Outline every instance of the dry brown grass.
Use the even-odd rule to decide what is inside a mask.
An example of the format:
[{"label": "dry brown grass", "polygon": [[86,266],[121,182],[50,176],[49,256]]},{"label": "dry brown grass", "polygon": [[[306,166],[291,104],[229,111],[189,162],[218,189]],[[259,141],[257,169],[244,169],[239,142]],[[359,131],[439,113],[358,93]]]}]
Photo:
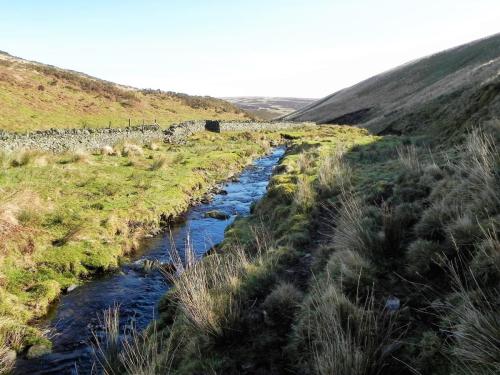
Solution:
[{"label": "dry brown grass", "polygon": [[143,155],[143,151],[142,147],[136,144],[130,143],[125,143],[122,148],[121,155],[124,156],[139,156]]},{"label": "dry brown grass", "polygon": [[420,160],[418,155],[418,151],[415,145],[410,145],[406,146],[402,146],[397,148],[398,157],[400,162],[404,168],[410,171],[420,171],[422,166],[421,165]]},{"label": "dry brown grass", "polygon": [[314,165],[314,160],[313,156],[309,153],[305,152],[303,152],[298,156],[297,161],[297,166],[301,174],[308,174],[312,172],[312,169]]},{"label": "dry brown grass", "polygon": [[299,207],[304,210],[308,210],[314,204],[315,196],[315,192],[312,185],[310,180],[305,176],[299,176],[297,182],[296,189],[294,194],[294,198],[295,204]]},{"label": "dry brown grass", "polygon": [[112,146],[108,145],[105,145],[99,149],[98,152],[99,154],[107,156],[111,156],[116,155],[116,152]]},{"label": "dry brown grass", "polygon": [[83,150],[77,150],[73,152],[71,156],[71,161],[74,163],[83,163],[87,164],[90,163],[90,154],[87,152]]}]

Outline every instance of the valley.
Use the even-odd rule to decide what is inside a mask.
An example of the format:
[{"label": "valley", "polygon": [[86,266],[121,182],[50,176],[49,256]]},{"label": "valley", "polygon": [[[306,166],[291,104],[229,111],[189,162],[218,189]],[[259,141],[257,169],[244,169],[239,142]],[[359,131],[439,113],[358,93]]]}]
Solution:
[{"label": "valley", "polygon": [[500,372],[500,94],[500,38],[497,34],[395,67],[320,100],[287,98],[249,97],[219,99],[130,87],[0,53],[0,374],[114,374],[344,375],[492,375]]}]

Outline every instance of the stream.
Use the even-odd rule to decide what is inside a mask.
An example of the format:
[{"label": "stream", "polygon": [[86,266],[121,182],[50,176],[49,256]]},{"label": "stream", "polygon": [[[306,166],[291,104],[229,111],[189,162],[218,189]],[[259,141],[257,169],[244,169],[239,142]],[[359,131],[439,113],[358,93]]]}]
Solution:
[{"label": "stream", "polygon": [[[83,284],[71,292],[62,296],[45,319],[39,324],[41,328],[51,332],[50,336],[53,343],[52,353],[30,360],[21,357],[17,361],[14,374],[73,374],[83,375],[92,373],[93,357],[91,343],[92,331],[99,333],[100,326],[99,319],[103,310],[115,305],[119,305],[121,326],[133,322],[137,328],[144,329],[155,316],[157,303],[169,288],[163,276],[158,272],[145,273],[139,266],[145,259],[169,262],[170,233],[164,233],[144,240],[142,249],[129,264],[122,267],[120,272],[106,275]],[[245,216],[249,214],[252,203],[258,200],[264,195],[274,167],[284,154],[284,147],[274,148],[270,154],[256,160],[242,172],[237,181],[225,183],[220,194],[215,195],[211,202],[194,206],[188,211],[185,221],[171,229],[176,248],[182,254],[188,235],[197,256],[201,256],[215,244],[223,241],[225,229],[239,216]],[[221,220],[205,217],[206,213],[215,210],[230,214],[229,219]]]}]

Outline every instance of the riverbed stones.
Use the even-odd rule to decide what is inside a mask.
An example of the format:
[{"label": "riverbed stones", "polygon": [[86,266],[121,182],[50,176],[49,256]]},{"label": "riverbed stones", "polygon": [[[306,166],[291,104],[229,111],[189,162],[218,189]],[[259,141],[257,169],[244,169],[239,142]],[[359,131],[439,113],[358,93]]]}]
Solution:
[{"label": "riverbed stones", "polygon": [[69,286],[66,290],[67,293],[69,293],[73,291],[77,288],[78,288],[78,285],[77,284],[73,284]]},{"label": "riverbed stones", "polygon": [[36,344],[38,345],[34,345],[29,348],[26,355],[28,359],[31,359],[40,357],[50,353],[51,351],[50,347],[47,346],[42,344]]},{"label": "riverbed stones", "polygon": [[15,360],[16,362],[17,355],[16,351],[12,350],[7,350],[3,356],[2,360],[5,365],[9,365],[14,364]]}]

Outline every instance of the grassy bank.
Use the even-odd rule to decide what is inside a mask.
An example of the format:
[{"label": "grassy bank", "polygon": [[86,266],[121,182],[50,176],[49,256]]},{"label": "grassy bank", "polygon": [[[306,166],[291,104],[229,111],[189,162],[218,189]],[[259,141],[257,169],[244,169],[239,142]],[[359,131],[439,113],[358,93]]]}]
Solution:
[{"label": "grassy bank", "polygon": [[45,314],[50,303],[67,287],[81,282],[96,273],[117,268],[122,257],[138,249],[140,238],[159,229],[161,225],[177,217],[207,192],[211,186],[238,172],[255,157],[269,150],[270,142],[279,139],[279,133],[200,133],[193,136],[182,146],[164,144],[160,140],[143,147],[129,143],[103,148],[92,153],[51,154],[33,151],[21,151],[10,154],[0,154],[0,280],[0,340],[5,346],[18,350],[43,340],[36,330],[27,326],[30,320]]},{"label": "grassy bank", "polygon": [[357,128],[329,126],[307,132],[289,132],[293,144],[271,182],[268,193],[254,208],[251,217],[239,220],[228,230],[226,239],[219,249],[172,280],[174,286],[161,303],[159,319],[134,347],[126,346],[107,369],[107,373],[158,373],[195,374],[199,373],[242,374],[496,374],[500,368],[500,326],[498,321],[500,269],[499,217],[500,211],[500,183],[497,135],[474,130],[463,143],[429,150],[424,139],[407,137],[374,137]]}]

